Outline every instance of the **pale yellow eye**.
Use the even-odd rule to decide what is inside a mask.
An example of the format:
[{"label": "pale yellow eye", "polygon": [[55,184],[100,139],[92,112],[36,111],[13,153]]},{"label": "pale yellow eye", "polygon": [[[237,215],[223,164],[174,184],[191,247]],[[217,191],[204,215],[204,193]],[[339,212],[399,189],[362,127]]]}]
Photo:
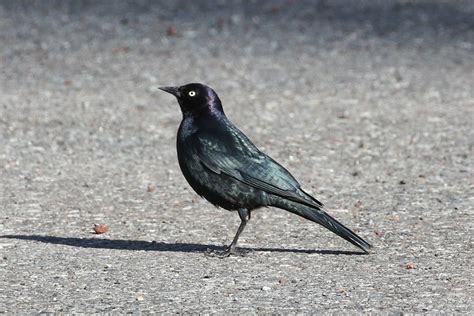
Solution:
[{"label": "pale yellow eye", "polygon": [[191,91],[187,94],[191,97],[193,97],[197,94],[196,93],[195,91]]}]

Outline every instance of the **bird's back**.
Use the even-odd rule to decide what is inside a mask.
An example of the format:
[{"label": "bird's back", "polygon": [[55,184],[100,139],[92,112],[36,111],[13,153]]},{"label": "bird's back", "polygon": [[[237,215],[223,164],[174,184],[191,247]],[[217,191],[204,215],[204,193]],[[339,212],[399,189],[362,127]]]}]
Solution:
[{"label": "bird's back", "polygon": [[272,204],[270,197],[274,195],[292,199],[308,205],[318,206],[322,204],[302,191],[298,182],[287,170],[271,158],[262,152],[233,124],[223,114],[216,116],[212,115],[196,118],[184,118],[178,133],[178,157],[182,171],[188,181],[195,191],[213,203],[228,209],[235,209],[240,207],[253,208]]}]

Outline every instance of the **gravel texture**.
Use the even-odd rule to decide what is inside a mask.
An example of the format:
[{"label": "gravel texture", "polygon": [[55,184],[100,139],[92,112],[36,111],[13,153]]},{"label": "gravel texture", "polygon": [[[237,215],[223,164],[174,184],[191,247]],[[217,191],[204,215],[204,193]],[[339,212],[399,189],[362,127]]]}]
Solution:
[{"label": "gravel texture", "polygon": [[[386,312],[473,313],[473,275],[474,2],[470,1],[162,1],[4,1],[0,1],[0,254],[0,312],[211,312],[344,312],[353,313]],[[237,214],[217,209],[197,196],[189,187],[179,171],[175,150],[175,134],[181,118],[176,100],[155,87],[201,81],[215,88],[223,102],[227,115],[259,146],[288,168],[306,189],[324,202],[332,214],[374,244],[371,255],[359,255],[354,247],[319,226],[278,209],[257,210],[241,238],[241,246],[252,250],[246,257],[212,258],[203,255],[207,248],[216,249],[230,242],[240,222]],[[104,234],[93,234],[94,224],[107,224],[110,230]]]}]

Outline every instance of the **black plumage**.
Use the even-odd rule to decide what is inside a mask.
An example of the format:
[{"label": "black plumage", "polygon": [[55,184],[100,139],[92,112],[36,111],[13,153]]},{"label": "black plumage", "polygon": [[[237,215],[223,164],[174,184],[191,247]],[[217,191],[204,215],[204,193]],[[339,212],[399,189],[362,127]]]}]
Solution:
[{"label": "black plumage", "polygon": [[302,190],[296,179],[282,166],[257,148],[236,126],[231,123],[224,113],[221,102],[214,90],[202,84],[192,83],[179,87],[165,87],[159,88],[177,97],[183,116],[178,132],[177,141],[177,148],[179,164],[185,178],[196,192],[214,205],[230,210],[237,210],[241,219],[241,224],[231,244],[221,255],[225,256],[238,252],[236,246],[239,237],[251,215],[251,211],[259,207],[272,206],[284,209],[317,223],[323,226],[366,252],[372,246],[325,212],[322,203]]}]

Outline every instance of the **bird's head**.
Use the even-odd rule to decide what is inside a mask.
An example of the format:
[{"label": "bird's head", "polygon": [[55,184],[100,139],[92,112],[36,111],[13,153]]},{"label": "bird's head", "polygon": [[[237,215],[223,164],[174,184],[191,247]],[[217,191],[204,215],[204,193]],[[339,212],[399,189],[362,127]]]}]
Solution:
[{"label": "bird's head", "polygon": [[222,105],[219,98],[213,89],[205,85],[198,83],[191,83],[177,87],[160,87],[160,89],[173,95],[177,98],[179,105],[180,103],[181,110],[184,116],[198,116],[204,113],[223,113]]}]

